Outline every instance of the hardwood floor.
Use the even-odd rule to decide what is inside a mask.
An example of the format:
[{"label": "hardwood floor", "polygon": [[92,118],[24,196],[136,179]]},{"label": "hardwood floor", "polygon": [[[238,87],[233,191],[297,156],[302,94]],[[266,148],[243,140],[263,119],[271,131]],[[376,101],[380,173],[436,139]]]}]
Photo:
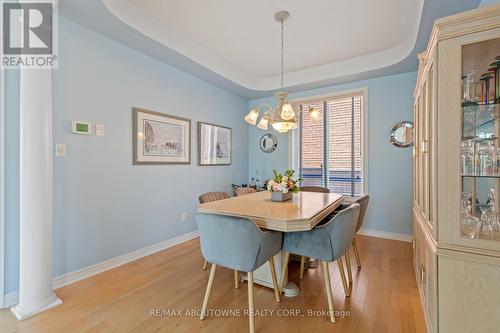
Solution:
[{"label": "hardwood floor", "polygon": [[[234,289],[234,272],[218,266],[208,306],[209,311],[241,311],[241,316],[216,316],[210,312],[203,321],[198,320],[209,272],[201,270],[203,259],[196,239],[56,290],[57,295],[65,302],[59,306],[22,322],[18,322],[8,309],[0,311],[0,332],[221,332],[248,332],[248,319],[244,314],[248,304],[246,283],[242,283],[239,289]],[[299,285],[301,292],[299,296],[292,298],[281,297],[281,303],[276,303],[272,289],[255,285],[254,292],[255,309],[260,311],[255,319],[255,332],[425,332],[424,319],[412,267],[411,244],[369,237],[356,236],[362,264],[361,271],[356,268],[356,260],[351,260],[354,284],[350,298],[345,298],[336,263],[330,263],[329,267],[332,284],[334,309],[343,313],[345,317],[337,316],[337,323],[332,325],[327,312],[328,304],[320,268],[306,270],[303,280],[299,280],[299,262],[292,262],[289,269],[290,280]],[[308,311],[315,311],[312,316]]]}]

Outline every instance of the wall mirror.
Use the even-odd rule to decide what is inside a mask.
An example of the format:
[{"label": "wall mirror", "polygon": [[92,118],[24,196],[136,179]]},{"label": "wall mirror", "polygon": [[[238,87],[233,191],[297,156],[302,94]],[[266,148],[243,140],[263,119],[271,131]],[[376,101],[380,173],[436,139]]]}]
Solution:
[{"label": "wall mirror", "polygon": [[390,143],[397,147],[404,148],[411,147],[414,143],[414,126],[412,122],[408,121],[400,121],[393,126],[390,131]]},{"label": "wall mirror", "polygon": [[260,146],[261,150],[267,153],[271,153],[275,151],[277,147],[278,141],[276,137],[272,134],[266,134],[261,137],[260,142]]}]

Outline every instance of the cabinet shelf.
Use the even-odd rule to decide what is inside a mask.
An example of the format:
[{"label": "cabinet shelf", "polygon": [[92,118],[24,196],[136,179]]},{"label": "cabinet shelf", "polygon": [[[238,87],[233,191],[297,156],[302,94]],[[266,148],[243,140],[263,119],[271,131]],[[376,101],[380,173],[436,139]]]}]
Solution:
[{"label": "cabinet shelf", "polygon": [[466,174],[462,174],[461,177],[466,178],[487,178],[496,179],[500,179],[500,175],[491,176],[483,175],[474,175]]},{"label": "cabinet shelf", "polygon": [[498,139],[498,137],[497,136],[493,136],[481,138],[482,137],[467,136],[469,137],[462,137],[462,141],[472,141],[476,142],[491,141]]},{"label": "cabinet shelf", "polygon": [[461,107],[463,120],[463,138],[471,138],[490,139],[495,131],[495,122],[500,116],[500,104],[489,104],[481,105],[465,106]]}]

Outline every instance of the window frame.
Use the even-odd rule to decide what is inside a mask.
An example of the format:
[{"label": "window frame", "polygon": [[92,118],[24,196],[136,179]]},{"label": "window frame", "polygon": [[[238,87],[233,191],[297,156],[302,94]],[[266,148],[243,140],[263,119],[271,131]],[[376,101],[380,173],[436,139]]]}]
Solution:
[{"label": "window frame", "polygon": [[[362,115],[362,133],[363,137],[362,152],[363,150],[362,157],[363,164],[362,168],[363,176],[363,194],[367,194],[369,190],[369,122],[369,107],[368,109],[369,100],[368,87],[362,87],[358,88],[332,92],[324,94],[291,99],[288,101],[292,104],[301,103],[307,104],[306,103],[318,100],[338,99],[344,97],[352,97],[352,95],[362,95],[362,106],[361,111]],[[287,135],[288,145],[288,167],[293,168],[293,142],[292,131],[289,131]],[[324,116],[322,120],[324,122]]]}]

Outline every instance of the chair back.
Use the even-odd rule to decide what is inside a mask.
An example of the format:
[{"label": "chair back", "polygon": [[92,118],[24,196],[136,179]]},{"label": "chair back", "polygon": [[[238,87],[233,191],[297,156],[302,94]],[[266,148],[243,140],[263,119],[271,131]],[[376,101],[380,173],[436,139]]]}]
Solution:
[{"label": "chair back", "polygon": [[355,203],[357,203],[360,205],[360,209],[359,216],[357,221],[356,232],[360,229],[364,221],[364,219],[369,201],[369,196],[370,195],[366,194],[356,200]]},{"label": "chair back", "polygon": [[199,196],[199,200],[200,204],[221,200],[229,198],[229,194],[225,192],[208,192]]},{"label": "chair back", "polygon": [[258,192],[253,188],[249,187],[238,187],[234,189],[234,192],[235,196],[239,196],[246,195]]},{"label": "chair back", "polygon": [[330,193],[330,191],[328,188],[320,186],[302,186],[301,188],[300,186],[300,191],[307,192],[328,193]]},{"label": "chair back", "polygon": [[[242,218],[212,214],[197,213],[196,218],[200,235],[201,248],[203,255],[208,262],[248,273],[259,267],[254,267],[256,263],[264,234],[251,220]],[[281,242],[276,249],[277,253],[281,247]]]},{"label": "chair back", "polygon": [[360,204],[354,203],[345,209],[339,212],[327,223],[315,228],[319,231],[328,235],[332,252],[332,256],[328,258],[332,261],[336,260],[346,253],[350,248],[355,235],[356,227],[360,210]]}]

